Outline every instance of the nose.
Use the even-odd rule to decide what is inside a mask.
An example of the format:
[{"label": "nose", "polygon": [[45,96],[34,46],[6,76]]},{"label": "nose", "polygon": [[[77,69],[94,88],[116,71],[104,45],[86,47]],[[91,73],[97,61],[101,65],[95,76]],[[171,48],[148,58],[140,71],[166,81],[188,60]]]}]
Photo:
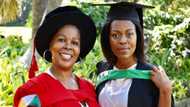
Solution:
[{"label": "nose", "polygon": [[64,43],[63,48],[67,50],[71,50],[72,48],[71,43],[68,41]]},{"label": "nose", "polygon": [[126,44],[128,41],[127,37],[124,35],[123,35],[120,40],[119,43],[122,44]]}]

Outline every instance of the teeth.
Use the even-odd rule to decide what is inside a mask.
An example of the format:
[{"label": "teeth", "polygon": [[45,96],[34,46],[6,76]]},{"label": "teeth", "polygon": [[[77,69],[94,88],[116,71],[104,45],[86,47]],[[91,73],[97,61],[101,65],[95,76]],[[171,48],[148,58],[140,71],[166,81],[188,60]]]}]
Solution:
[{"label": "teeth", "polygon": [[71,55],[65,54],[61,54],[62,56],[65,60],[69,60],[71,57]]}]

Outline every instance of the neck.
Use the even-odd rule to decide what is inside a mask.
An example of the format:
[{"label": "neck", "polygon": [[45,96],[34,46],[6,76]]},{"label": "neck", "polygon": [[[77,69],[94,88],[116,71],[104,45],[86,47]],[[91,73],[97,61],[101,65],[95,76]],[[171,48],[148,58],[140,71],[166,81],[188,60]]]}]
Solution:
[{"label": "neck", "polygon": [[120,69],[126,69],[133,65],[137,63],[137,61],[135,57],[131,57],[126,59],[121,58],[120,60],[119,57],[116,63],[116,67]]},{"label": "neck", "polygon": [[52,65],[51,69],[50,67],[51,71],[51,72],[58,80],[65,81],[71,78],[73,78],[72,69],[73,68],[69,69],[63,69]]},{"label": "neck", "polygon": [[72,72],[72,68],[70,69],[60,69],[59,67],[53,66],[50,68],[52,74],[54,75],[57,80],[59,80],[59,81],[66,89],[70,89],[74,90],[79,89],[79,86],[75,78],[75,77]]}]

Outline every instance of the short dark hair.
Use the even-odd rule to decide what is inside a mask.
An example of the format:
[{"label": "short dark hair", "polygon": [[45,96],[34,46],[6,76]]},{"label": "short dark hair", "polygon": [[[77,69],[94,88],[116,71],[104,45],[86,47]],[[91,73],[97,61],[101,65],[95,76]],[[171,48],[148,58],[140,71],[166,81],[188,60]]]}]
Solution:
[{"label": "short dark hair", "polygon": [[[107,21],[104,26],[101,33],[101,45],[103,53],[108,62],[109,63],[114,65],[116,64],[117,58],[112,51],[111,48],[109,40],[110,29],[111,23],[115,20],[110,20],[112,21]],[[137,36],[137,42],[135,51],[135,55],[137,59],[137,61],[143,63],[145,62],[144,47],[144,35],[142,27],[137,24],[136,24],[133,22],[135,25]]]}]

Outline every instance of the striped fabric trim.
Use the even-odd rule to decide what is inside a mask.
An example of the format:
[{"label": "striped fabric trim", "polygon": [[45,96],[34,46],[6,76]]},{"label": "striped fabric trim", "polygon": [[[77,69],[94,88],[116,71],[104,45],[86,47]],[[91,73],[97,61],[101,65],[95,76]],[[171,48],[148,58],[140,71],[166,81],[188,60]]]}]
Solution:
[{"label": "striped fabric trim", "polygon": [[29,95],[22,97],[19,103],[19,106],[17,107],[25,107],[32,106],[37,107],[41,107],[41,104],[39,98],[36,94],[31,94],[33,95]]},{"label": "striped fabric trim", "polygon": [[97,78],[96,87],[97,87],[102,83],[106,81],[111,80],[125,78],[130,78],[145,79],[150,79],[151,75],[151,70],[143,70],[133,69],[129,69],[127,70],[123,69],[121,70],[108,70],[101,73]]}]

